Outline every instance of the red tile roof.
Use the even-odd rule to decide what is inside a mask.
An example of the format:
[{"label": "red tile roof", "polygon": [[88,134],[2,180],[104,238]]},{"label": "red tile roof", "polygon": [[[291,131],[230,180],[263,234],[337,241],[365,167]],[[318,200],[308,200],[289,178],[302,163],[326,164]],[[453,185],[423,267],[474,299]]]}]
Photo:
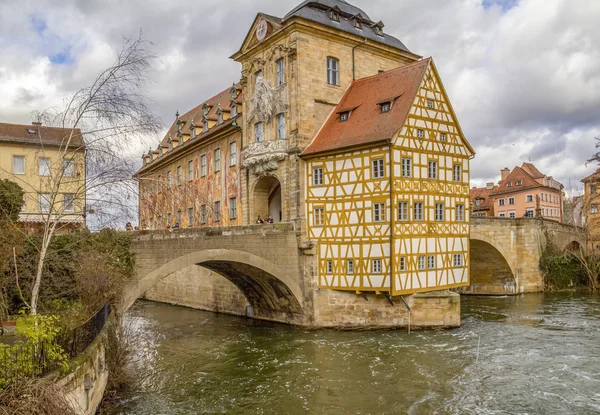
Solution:
[{"label": "red tile roof", "polygon": [[[350,86],[315,138],[301,155],[306,156],[327,151],[368,144],[389,140],[402,128],[417,93],[422,80],[431,61],[431,57],[408,65],[373,76],[354,81]],[[382,114],[380,104],[388,101],[395,99],[390,112]],[[339,122],[339,113],[352,110],[348,120],[344,122]]]},{"label": "red tile roof", "polygon": [[[481,188],[474,188],[470,189],[470,200],[473,205],[473,211],[477,211],[488,210],[492,208],[493,202],[490,196],[492,192],[496,187],[493,189],[489,189],[489,190],[485,187]],[[482,200],[481,204],[477,207],[476,202],[477,198],[478,199]]]},{"label": "red tile roof", "polygon": [[[33,124],[29,125],[14,124],[4,123],[0,123],[0,142],[7,142],[43,146],[53,146],[57,147],[63,145],[66,141],[71,133],[71,129],[67,128],[60,128]],[[80,129],[74,129],[69,148],[79,148],[83,149],[85,146],[84,140]]]},{"label": "red tile roof", "polygon": [[[540,182],[535,179],[542,179],[547,176],[543,174],[531,163],[524,163],[522,167],[515,167],[504,180],[500,181],[499,184],[492,193],[491,196],[495,196],[503,194],[518,192],[524,190],[542,187],[558,191],[559,190],[549,186],[545,186]],[[534,174],[540,177],[534,177],[532,173]],[[516,184],[520,181],[521,185]]]}]

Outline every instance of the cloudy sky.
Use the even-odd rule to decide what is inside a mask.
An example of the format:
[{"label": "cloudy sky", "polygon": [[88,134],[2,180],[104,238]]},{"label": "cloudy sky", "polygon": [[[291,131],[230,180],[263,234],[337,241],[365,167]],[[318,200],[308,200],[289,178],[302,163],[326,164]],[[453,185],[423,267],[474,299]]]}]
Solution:
[{"label": "cloudy sky", "polygon": [[[501,168],[514,166],[530,160],[544,172],[555,176],[568,187],[593,170],[594,166],[585,166],[585,161],[594,151],[594,137],[600,137],[600,0],[352,0],[353,4],[364,9],[373,20],[384,20],[386,31],[402,40],[410,50],[424,56],[433,56],[467,137],[477,151],[472,176],[474,185],[497,179]],[[154,43],[157,60],[148,93],[154,102],[156,112],[167,126],[173,121],[176,110],[185,112],[239,79],[239,66],[227,58],[238,49],[257,12],[282,16],[301,0],[237,0],[233,1],[195,0],[0,0],[0,121],[29,123],[32,110],[41,110],[58,104],[77,88],[90,82],[100,69],[110,64],[122,44],[123,37],[135,37],[141,28],[145,37]]]}]

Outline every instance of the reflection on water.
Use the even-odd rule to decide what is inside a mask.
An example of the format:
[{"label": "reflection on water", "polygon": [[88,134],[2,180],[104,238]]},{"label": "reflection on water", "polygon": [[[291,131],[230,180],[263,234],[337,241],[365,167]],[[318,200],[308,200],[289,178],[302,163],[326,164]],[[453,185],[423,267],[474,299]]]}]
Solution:
[{"label": "reflection on water", "polygon": [[466,414],[581,414],[600,413],[600,296],[576,294],[539,295],[513,297],[485,298],[462,297],[463,327],[448,331],[407,332],[403,331],[341,332],[329,330],[312,331],[147,302],[140,302],[126,315],[137,331],[135,362],[131,363],[137,380],[132,390],[122,396],[114,414],[196,414],[205,413],[250,414]]}]

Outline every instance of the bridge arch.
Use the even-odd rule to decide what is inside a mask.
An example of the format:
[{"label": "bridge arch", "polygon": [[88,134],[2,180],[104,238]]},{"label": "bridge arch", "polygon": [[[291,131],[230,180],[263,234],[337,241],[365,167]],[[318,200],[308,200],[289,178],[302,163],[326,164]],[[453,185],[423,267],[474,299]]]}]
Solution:
[{"label": "bridge arch", "polygon": [[175,272],[193,265],[198,265],[220,274],[234,284],[244,295],[252,306],[258,318],[262,317],[277,320],[293,320],[295,315],[303,314],[302,301],[302,291],[299,285],[278,266],[267,260],[251,253],[232,249],[208,249],[193,252],[180,256],[155,269],[135,282],[134,286],[128,287],[122,304],[124,310],[128,309],[135,301],[156,284]]},{"label": "bridge arch", "polygon": [[567,243],[563,250],[563,252],[577,252],[581,249],[581,245],[579,241],[575,240],[571,241],[572,242]]},{"label": "bridge arch", "polygon": [[461,294],[498,295],[512,295],[518,293],[514,269],[507,259],[502,247],[485,240],[471,238],[470,245],[470,286],[459,289]]}]

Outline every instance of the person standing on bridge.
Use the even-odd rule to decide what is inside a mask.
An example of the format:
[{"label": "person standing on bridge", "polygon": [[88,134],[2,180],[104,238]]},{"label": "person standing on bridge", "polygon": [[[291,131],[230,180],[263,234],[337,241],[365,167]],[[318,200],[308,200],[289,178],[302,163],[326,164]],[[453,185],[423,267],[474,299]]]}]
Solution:
[{"label": "person standing on bridge", "polygon": [[256,224],[264,224],[264,222],[260,215],[258,215],[258,217],[256,221]]}]

